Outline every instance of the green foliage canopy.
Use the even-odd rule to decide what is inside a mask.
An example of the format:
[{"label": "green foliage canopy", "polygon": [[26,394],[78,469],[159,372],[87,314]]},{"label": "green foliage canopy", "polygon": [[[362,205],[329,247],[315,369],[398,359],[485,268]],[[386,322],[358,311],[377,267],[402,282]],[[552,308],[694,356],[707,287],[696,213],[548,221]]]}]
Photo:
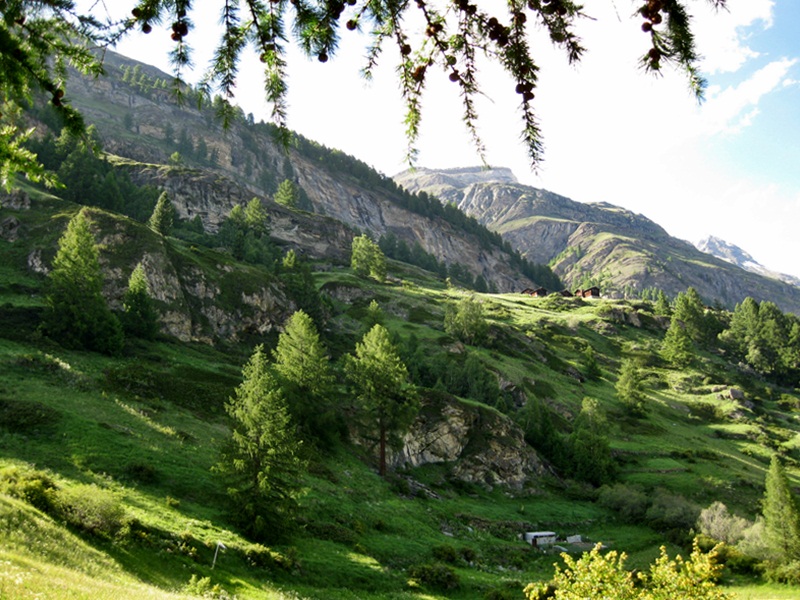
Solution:
[{"label": "green foliage canopy", "polygon": [[800,509],[798,509],[797,501],[791,489],[779,458],[773,454],[765,483],[765,491],[763,501],[763,511],[767,543],[775,559],[781,562],[795,561],[800,560]]},{"label": "green foliage canopy", "polygon": [[216,471],[224,476],[228,484],[228,492],[233,502],[232,513],[248,535],[260,540],[279,538],[291,528],[297,509],[296,496],[300,488],[300,477],[306,467],[299,455],[301,444],[295,433],[287,408],[283,391],[271,370],[263,346],[257,346],[243,370],[243,381],[237,388],[225,407],[232,420],[231,437],[216,466]]},{"label": "green foliage canopy", "polygon": [[108,354],[115,354],[121,350],[123,342],[122,328],[118,319],[110,310],[102,293],[103,280],[99,262],[99,252],[90,228],[87,209],[83,209],[69,221],[65,232],[59,240],[58,248],[49,277],[47,304],[42,326],[46,334],[68,347],[89,349]]},{"label": "green foliage canopy", "polygon": [[153,212],[148,222],[149,227],[162,235],[166,236],[170,234],[174,225],[175,215],[175,210],[169,197],[168,193],[164,190],[159,197]]},{"label": "green foliage canopy", "polygon": [[153,340],[158,331],[158,315],[154,307],[143,265],[139,263],[134,269],[129,279],[128,288],[123,298],[122,324],[126,333],[132,336]]},{"label": "green foliage canopy", "polygon": [[473,296],[467,296],[458,301],[455,306],[449,305],[445,308],[444,327],[447,333],[456,337],[467,344],[479,344],[485,341],[488,330],[488,323],[484,315],[483,304]]},{"label": "green foliage canopy", "polygon": [[332,410],[330,398],[333,388],[334,380],[326,350],[320,339],[315,325],[310,316],[301,310],[297,310],[287,321],[281,334],[273,354],[275,370],[281,381],[290,410],[296,420],[310,435],[313,439],[331,441],[332,427]]},{"label": "green foliage canopy", "polygon": [[351,268],[358,274],[362,276],[369,276],[381,282],[385,280],[387,271],[386,260],[382,250],[368,235],[363,234],[354,238],[352,242],[351,261]]},{"label": "green foliage canopy", "polygon": [[387,330],[381,325],[376,325],[356,344],[355,353],[345,357],[345,372],[357,399],[358,410],[371,428],[377,426],[379,439],[379,467],[381,475],[386,474],[386,448],[389,437],[410,424],[416,413],[418,406],[415,393],[409,382],[408,371],[391,341]]},{"label": "green foliage canopy", "polygon": [[631,415],[639,417],[644,416],[646,411],[644,390],[641,371],[633,360],[629,359],[624,359],[621,366],[619,376],[615,387],[618,399]]}]

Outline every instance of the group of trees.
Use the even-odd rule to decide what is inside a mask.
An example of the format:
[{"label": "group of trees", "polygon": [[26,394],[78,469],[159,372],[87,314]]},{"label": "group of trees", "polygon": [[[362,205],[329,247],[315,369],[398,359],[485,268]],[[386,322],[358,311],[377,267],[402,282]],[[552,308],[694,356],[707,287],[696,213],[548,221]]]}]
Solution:
[{"label": "group of trees", "polygon": [[800,375],[800,319],[792,314],[784,314],[775,303],[768,301],[758,302],[749,296],[730,313],[707,307],[694,288],[690,288],[684,293],[679,293],[670,306],[662,295],[656,301],[656,313],[670,316],[670,324],[660,351],[664,359],[675,366],[684,367],[695,363],[698,349],[721,349],[759,373],[781,383],[793,383]]},{"label": "group of trees", "polygon": [[93,206],[115,211],[144,223],[151,214],[159,194],[156,188],[134,184],[125,170],[117,168],[97,152],[98,141],[94,136],[94,132],[91,128],[85,139],[78,139],[64,129],[57,138],[49,132],[40,138],[32,139],[27,144],[46,168],[56,174],[63,187],[58,193],[62,198],[79,204]]},{"label": "group of trees", "polygon": [[232,421],[232,434],[220,456],[216,469],[226,480],[236,516],[244,530],[255,539],[275,539],[292,527],[297,507],[297,494],[302,485],[302,476],[306,464],[302,450],[304,444],[320,448],[335,443],[334,435],[341,435],[343,414],[334,409],[337,376],[344,380],[350,397],[354,399],[350,406],[366,437],[376,431],[379,450],[379,473],[386,474],[386,450],[397,434],[410,424],[417,411],[416,393],[409,380],[407,370],[386,329],[378,324],[374,325],[356,345],[353,353],[345,356],[339,373],[333,368],[312,319],[302,311],[297,311],[288,319],[271,356],[260,344],[243,369],[243,380],[227,404],[226,409]]},{"label": "group of trees", "polygon": [[48,278],[47,291],[47,305],[41,324],[43,333],[67,347],[92,350],[108,354],[116,354],[123,348],[124,334],[152,340],[158,330],[158,317],[153,304],[143,266],[139,263],[129,278],[128,288],[123,298],[123,309],[119,317],[111,311],[102,293],[103,279],[100,267],[98,246],[90,229],[89,209],[83,209],[68,222],[66,230],[59,240],[57,252]]}]

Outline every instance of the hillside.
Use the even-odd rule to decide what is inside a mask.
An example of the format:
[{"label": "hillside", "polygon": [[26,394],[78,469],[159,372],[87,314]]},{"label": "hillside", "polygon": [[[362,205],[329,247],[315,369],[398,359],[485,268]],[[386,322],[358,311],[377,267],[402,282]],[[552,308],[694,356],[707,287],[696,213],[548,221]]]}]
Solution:
[{"label": "hillside", "polygon": [[[170,75],[110,52],[105,59],[107,75],[96,80],[74,76],[70,84],[70,99],[94,126],[105,151],[134,162],[135,179],[142,183],[160,179],[159,185],[173,193],[183,219],[199,216],[206,231],[214,233],[233,205],[259,195],[273,209],[271,199],[282,181],[289,179],[298,186],[302,200],[299,207],[318,216],[327,216],[355,231],[367,232],[376,240],[388,234],[436,258],[442,264],[463,266],[473,279],[479,276],[499,290],[508,291],[527,288],[533,281],[519,268],[519,259],[503,247],[502,240],[457,211],[442,211],[440,204],[414,197],[399,190],[392,180],[355,159],[296,135],[287,150],[277,142],[275,128],[240,112],[226,131],[215,116],[218,106],[206,103],[198,109],[196,93],[187,89],[184,102],[177,102],[167,88]],[[322,241],[318,234],[304,241],[292,241],[311,256],[329,257],[347,253],[352,235],[341,235]],[[146,165],[164,165],[177,151],[182,169],[156,173]],[[303,228],[289,223],[274,229],[288,233],[294,228],[308,233],[307,224],[316,218],[306,215]],[[322,220],[316,227],[318,232],[328,229],[330,221]],[[325,246],[322,255],[316,246],[318,242]]]},{"label": "hillside", "polygon": [[394,178],[399,185],[413,192],[425,191],[456,206],[502,236],[532,262],[549,263],[570,289],[598,285],[604,294],[617,297],[640,295],[660,289],[671,297],[693,286],[709,304],[717,302],[730,308],[747,297],[774,302],[784,310],[800,315],[800,289],[772,278],[748,271],[699,250],[686,242],[670,236],[659,226],[645,217],[607,203],[579,203],[553,193],[519,184],[508,169],[465,169],[440,171],[423,169],[401,173]]},{"label": "hillside", "polygon": [[[14,239],[0,240],[0,365],[0,491],[2,529],[0,590],[9,598],[61,598],[66,588],[76,597],[187,597],[211,592],[246,598],[436,598],[515,597],[525,582],[549,578],[553,556],[533,550],[515,538],[520,531],[553,530],[561,536],[580,534],[587,543],[572,548],[579,552],[598,540],[632,555],[630,567],[645,565],[665,540],[678,553],[699,510],[718,500],[750,520],[759,512],[766,466],[773,451],[780,451],[796,483],[798,472],[798,395],[700,348],[692,367],[676,370],[657,357],[665,326],[650,302],[528,298],[515,294],[482,295],[489,336],[476,344],[463,344],[443,329],[445,310],[468,296],[403,263],[391,262],[387,284],[356,277],[345,267],[316,272],[316,287],[329,299],[325,341],[335,362],[357,342],[371,301],[376,300],[411,369],[422,400],[422,410],[391,459],[394,474],[385,481],[376,476],[371,445],[354,430],[331,451],[312,453],[301,499],[301,529],[289,540],[258,547],[233,527],[223,484],[210,470],[229,425],[222,406],[240,380],[239,370],[254,342],[275,343],[275,331],[292,308],[285,298],[285,284],[264,268],[235,262],[228,254],[157,235],[129,219],[93,208],[91,217],[102,251],[107,296],[113,302],[120,279],[145,252],[164,335],[153,343],[130,339],[120,358],[65,349],[37,333],[47,278],[31,267],[50,264],[53,241],[79,207],[33,191],[3,198],[0,221],[17,220]],[[616,483],[605,496],[575,476],[553,448],[566,448],[585,397],[596,398],[605,414]],[[622,359],[637,359],[647,382],[645,418],[631,418],[613,390]],[[181,342],[174,324],[186,322],[205,334],[206,344]],[[613,489],[635,500],[646,517],[632,517],[614,500]],[[224,324],[253,319],[239,344]],[[271,298],[267,313],[248,301],[253,294]],[[210,569],[219,541],[227,548]],[[172,273],[180,285],[157,286]],[[586,363],[587,348],[593,348],[594,370]],[[769,597],[792,593],[772,586]]]},{"label": "hillside", "polygon": [[[773,457],[779,457],[793,495],[800,484],[800,321],[768,302],[747,301],[737,312],[707,307],[689,292],[668,299],[529,297],[516,289],[537,283],[522,272],[538,272],[487,229],[426,195],[406,193],[368,167],[297,137],[288,157],[272,142],[270,127],[241,116],[226,134],[206,111],[177,105],[163,92],[163,74],[111,54],[108,80],[76,82],[74,103],[83,107],[108,153],[97,156],[80,143],[42,130],[32,145],[68,185],[56,191],[24,185],[0,197],[0,599],[240,598],[290,600],[520,599],[526,583],[549,581],[562,548],[577,557],[598,543],[630,556],[625,568],[645,570],[665,545],[670,555],[686,554],[700,529],[705,550],[724,537],[722,587],[739,599],[796,599],[800,583],[789,555],[776,555],[762,523],[765,482]],[[300,437],[301,468],[290,489],[298,508],[274,530],[253,534],[250,508],[220,467],[243,424],[231,406],[252,373],[245,366],[260,346],[267,359],[250,417],[265,403],[285,401],[286,433]],[[71,223],[83,218],[97,250],[98,297],[123,324],[144,316],[129,308],[133,274],[140,265],[157,332],[152,337],[128,326],[118,348],[99,354],[70,336],[91,298],[73,298],[71,322],[52,309],[65,261],[55,261]],[[643,239],[672,243],[656,224],[607,205],[583,206],[539,191],[537,197],[507,205],[498,222],[517,223],[532,205],[545,221],[618,234],[639,231]],[[385,277],[357,273],[349,261],[357,228],[406,242],[406,260],[387,259]],[[323,366],[307,388],[278,367],[289,318],[305,311],[321,347],[297,345],[291,367],[313,354]],[[374,398],[353,374],[356,357],[383,358],[402,381]],[[403,408],[389,436],[386,477],[380,476],[382,420],[373,410],[384,399]],[[161,197],[176,211],[171,228],[146,224]],[[553,531],[559,547],[537,548],[519,537],[533,531]],[[276,203],[277,186],[287,179],[299,187],[296,206]],[[481,174],[469,169],[449,174],[449,186],[480,185]],[[697,520],[713,508],[726,532],[701,527]],[[387,345],[370,350],[367,334],[385,329]],[[476,292],[478,275],[498,291]],[[503,189],[519,188],[505,170]],[[263,478],[281,486],[281,471]]]}]

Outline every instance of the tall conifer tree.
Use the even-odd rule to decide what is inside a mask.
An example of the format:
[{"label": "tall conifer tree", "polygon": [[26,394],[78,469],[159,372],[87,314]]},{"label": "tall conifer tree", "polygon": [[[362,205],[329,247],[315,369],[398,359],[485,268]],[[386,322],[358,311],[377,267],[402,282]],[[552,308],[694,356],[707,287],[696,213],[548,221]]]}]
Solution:
[{"label": "tall conifer tree", "polygon": [[273,353],[275,370],[281,380],[290,411],[304,430],[312,435],[318,440],[328,443],[332,441],[333,428],[330,401],[330,397],[334,380],[326,351],[311,317],[299,309],[287,320],[284,330],[279,337],[277,347]]},{"label": "tall conifer tree", "polygon": [[114,355],[121,349],[123,342],[122,328],[119,321],[110,310],[102,293],[103,280],[99,262],[99,252],[89,225],[87,209],[83,209],[69,222],[66,230],[60,239],[52,270],[49,275],[47,306],[42,325],[46,334],[68,347],[88,349]]},{"label": "tall conifer tree", "polygon": [[300,487],[299,479],[305,465],[299,454],[301,444],[294,431],[282,391],[269,366],[263,346],[258,346],[243,370],[243,381],[237,388],[225,407],[233,422],[231,437],[216,467],[217,471],[225,476],[229,485],[228,492],[234,503],[234,515],[246,533],[256,539],[276,539],[287,533],[293,523],[297,508],[296,496]]},{"label": "tall conifer tree", "polygon": [[781,462],[777,456],[773,455],[765,484],[765,493],[763,501],[763,512],[765,523],[767,543],[778,561],[785,562],[800,560],[800,512],[796,498],[791,490]]},{"label": "tall conifer tree", "polygon": [[159,197],[153,212],[148,222],[151,229],[165,236],[169,235],[174,225],[175,211],[173,206],[166,191],[164,191]]},{"label": "tall conifer tree", "polygon": [[386,472],[386,448],[396,433],[411,423],[417,411],[416,396],[410,386],[408,372],[396,349],[390,340],[388,331],[382,325],[375,325],[356,346],[355,354],[346,356],[345,371],[357,397],[359,410],[369,425],[378,429],[379,454],[379,470],[382,477]]},{"label": "tall conifer tree", "polygon": [[129,279],[128,288],[123,299],[123,307],[122,322],[125,330],[128,334],[145,339],[153,339],[158,331],[158,315],[154,307],[143,265],[139,263],[133,271]]}]

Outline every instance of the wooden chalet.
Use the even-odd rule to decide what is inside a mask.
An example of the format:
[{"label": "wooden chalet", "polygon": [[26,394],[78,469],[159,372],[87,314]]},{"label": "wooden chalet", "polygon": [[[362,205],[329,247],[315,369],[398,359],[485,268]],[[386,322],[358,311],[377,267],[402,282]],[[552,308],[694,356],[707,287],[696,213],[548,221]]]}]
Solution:
[{"label": "wooden chalet", "polygon": [[534,289],[530,288],[525,289],[520,293],[534,297],[544,297],[548,295],[548,293],[546,289],[542,287]]},{"label": "wooden chalet", "polygon": [[597,287],[592,287],[583,290],[583,298],[600,298],[600,289]]},{"label": "wooden chalet", "polygon": [[565,289],[559,292],[558,292],[560,296],[565,297],[574,297],[574,294],[570,291]]}]

